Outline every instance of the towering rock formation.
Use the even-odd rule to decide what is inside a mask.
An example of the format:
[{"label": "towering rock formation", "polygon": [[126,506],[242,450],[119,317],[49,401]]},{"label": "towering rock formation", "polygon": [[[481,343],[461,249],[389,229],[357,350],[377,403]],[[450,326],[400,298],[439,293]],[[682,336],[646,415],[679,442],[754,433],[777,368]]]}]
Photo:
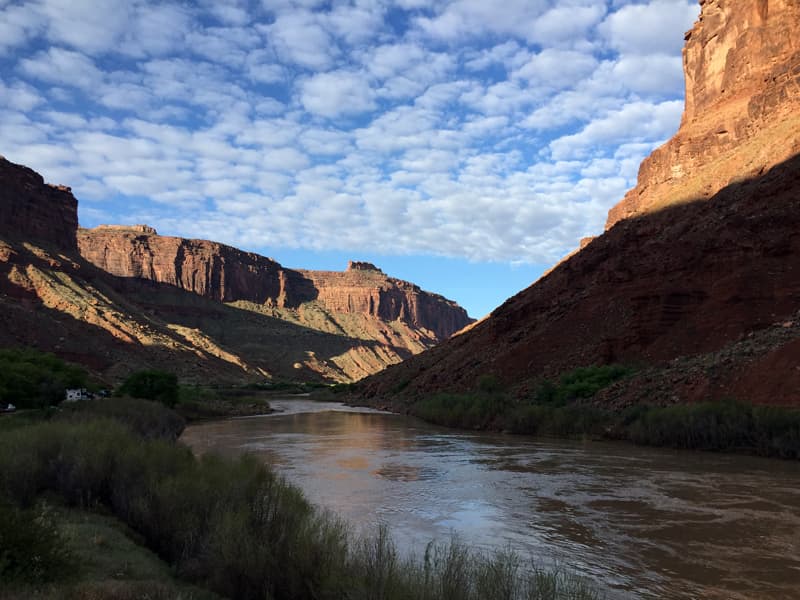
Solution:
[{"label": "towering rock formation", "polygon": [[624,218],[643,214],[677,203],[709,198],[730,183],[757,176],[800,152],[800,5],[796,0],[703,0],[700,19],[687,34],[683,55],[686,85],[685,108],[679,131],[671,140],[651,154],[641,165],[637,185],[608,215],[607,229]]},{"label": "towering rock formation", "polygon": [[800,4],[795,0],[704,0],[700,19],[688,34],[684,58],[687,80],[686,108],[679,133],[642,163],[636,188],[610,211],[607,232],[584,245],[528,289],[518,293],[469,331],[363,382],[366,396],[378,396],[402,388],[408,396],[436,390],[473,388],[481,377],[491,373],[523,395],[541,379],[584,365],[623,362],[651,365],[654,370],[631,383],[629,401],[679,401],[727,397],[763,402],[800,404],[800,370],[793,367],[800,358],[800,18]]},{"label": "towering rock formation", "polygon": [[68,187],[46,185],[40,175],[31,169],[13,164],[0,155],[0,193],[0,231],[16,239],[33,240],[66,250],[74,250],[76,246],[76,232],[78,224],[77,211],[77,201]]}]

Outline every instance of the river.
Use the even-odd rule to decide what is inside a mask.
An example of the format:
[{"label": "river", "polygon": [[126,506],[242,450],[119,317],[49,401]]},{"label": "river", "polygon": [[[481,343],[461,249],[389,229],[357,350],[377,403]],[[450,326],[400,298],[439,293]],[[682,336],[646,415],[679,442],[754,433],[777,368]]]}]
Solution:
[{"label": "river", "polygon": [[430,539],[448,539],[453,534],[484,549],[512,547],[544,564],[557,563],[596,580],[610,598],[800,598],[800,463],[744,456],[645,448],[625,443],[578,442],[443,429],[409,417],[301,399],[287,399],[270,402],[280,412],[267,416],[200,423],[188,427],[181,439],[198,453],[212,451],[229,455],[255,453],[303,489],[312,502],[335,511],[358,527],[387,522],[400,549],[420,552]]}]

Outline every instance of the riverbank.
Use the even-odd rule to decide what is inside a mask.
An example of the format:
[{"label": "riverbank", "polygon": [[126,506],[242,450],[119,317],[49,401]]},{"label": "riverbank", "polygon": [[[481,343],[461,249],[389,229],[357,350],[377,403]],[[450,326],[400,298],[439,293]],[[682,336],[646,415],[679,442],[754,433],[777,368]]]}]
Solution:
[{"label": "riverbank", "polygon": [[274,401],[282,411],[266,417],[211,421],[189,426],[180,439],[200,455],[210,453],[233,457],[246,453],[276,468],[303,489],[311,503],[328,508],[362,528],[379,521],[389,524],[397,547],[422,555],[429,539],[447,540],[453,530],[472,548],[497,549],[512,548],[522,556],[535,556],[540,566],[560,565],[591,577],[609,598],[711,598],[743,600],[758,597],[791,598],[800,587],[800,555],[794,551],[800,538],[800,462],[723,453],[680,451],[615,442],[558,439],[546,436],[524,436],[440,427],[412,417],[305,400]]},{"label": "riverbank", "polygon": [[[0,568],[3,592],[13,593],[13,585],[53,591],[56,597],[68,597],[80,561],[66,551],[47,554],[41,569],[32,575],[25,570],[38,546],[57,549],[66,522],[57,522],[54,528],[31,532],[30,523],[41,521],[37,506],[48,497],[63,506],[112,516],[135,533],[143,545],[157,554],[182,581],[234,599],[265,598],[300,600],[337,598],[403,600],[526,598],[598,598],[598,594],[584,579],[562,571],[545,571],[528,568],[526,561],[511,553],[483,553],[458,542],[429,544],[424,557],[401,557],[385,529],[357,535],[338,516],[313,508],[300,490],[251,457],[229,459],[208,455],[199,458],[175,440],[183,425],[179,415],[156,403],[128,400],[122,410],[113,409],[120,398],[86,405],[71,414],[58,413],[6,429],[0,439],[0,487],[3,504],[0,537],[5,540]],[[116,598],[113,592],[100,592],[91,598]],[[104,412],[92,416],[93,408]]]},{"label": "riverbank", "polygon": [[756,405],[734,400],[665,405],[645,404],[611,408],[595,399],[605,390],[614,385],[623,385],[625,379],[636,373],[635,366],[610,365],[577,369],[564,375],[557,381],[543,381],[534,392],[522,394],[503,389],[494,378],[484,377],[473,390],[468,392],[439,393],[422,396],[406,396],[401,389],[392,397],[366,397],[359,395],[358,383],[338,395],[339,399],[351,404],[383,409],[414,416],[435,424],[471,430],[500,431],[518,434],[628,441],[636,444],[683,449],[734,452],[789,459],[800,459],[800,408]]}]

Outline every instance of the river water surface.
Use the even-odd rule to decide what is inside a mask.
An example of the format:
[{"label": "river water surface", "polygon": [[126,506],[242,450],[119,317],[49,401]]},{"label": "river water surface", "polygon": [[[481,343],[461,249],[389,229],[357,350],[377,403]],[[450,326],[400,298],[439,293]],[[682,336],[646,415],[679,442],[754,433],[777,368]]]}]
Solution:
[{"label": "river water surface", "polygon": [[271,401],[280,412],[267,416],[202,423],[188,427],[181,440],[198,452],[214,451],[225,454],[254,453],[301,487],[314,503],[338,512],[356,526],[370,527],[379,522],[389,524],[399,548],[421,552],[430,539],[448,539],[454,531],[463,540],[485,549],[512,547],[546,565],[554,561],[596,580],[611,598],[800,598],[800,467],[799,463],[743,456],[643,448],[623,443],[575,442],[443,429],[409,417],[299,399]]}]

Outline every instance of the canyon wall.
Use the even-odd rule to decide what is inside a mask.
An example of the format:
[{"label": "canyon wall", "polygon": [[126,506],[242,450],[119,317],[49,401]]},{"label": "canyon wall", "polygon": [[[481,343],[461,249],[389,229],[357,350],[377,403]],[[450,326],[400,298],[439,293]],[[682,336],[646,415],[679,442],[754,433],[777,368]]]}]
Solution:
[{"label": "canyon wall", "polygon": [[623,219],[660,209],[673,204],[709,198],[728,184],[757,176],[800,152],[800,4],[795,0],[703,0],[700,18],[687,34],[683,55],[686,86],[685,109],[678,134],[644,160],[640,168],[637,184],[609,214],[607,229]]},{"label": "canyon wall", "polygon": [[74,250],[76,246],[76,230],[78,225],[77,208],[77,201],[68,187],[47,185],[39,174],[32,170],[12,163],[0,156],[0,194],[0,231],[17,239],[35,240],[63,250]]},{"label": "canyon wall", "polygon": [[699,21],[687,35],[684,59],[687,81],[686,108],[678,134],[642,163],[637,186],[610,213],[606,232],[589,241],[530,287],[510,299],[467,332],[364,381],[363,394],[379,403],[399,388],[410,398],[439,390],[472,390],[489,374],[524,398],[530,395],[543,378],[553,378],[576,367],[612,363],[634,364],[644,368],[629,389],[608,401],[617,407],[633,402],[674,402],[729,398],[776,404],[800,404],[800,372],[797,368],[800,307],[800,12],[797,0],[705,0]]},{"label": "canyon wall", "polygon": [[389,277],[370,263],[351,262],[345,272],[329,272],[286,269],[272,259],[214,242],[157,235],[152,227],[138,226],[100,226],[96,228],[78,230],[78,243],[82,256],[103,270],[121,277],[141,278],[171,285],[222,302],[244,301],[276,308],[295,309],[304,303],[314,301],[332,313],[361,315],[386,321],[401,321],[413,328],[423,329],[433,334],[434,341],[445,339],[473,321],[461,307],[441,296],[423,291],[416,285]]}]

